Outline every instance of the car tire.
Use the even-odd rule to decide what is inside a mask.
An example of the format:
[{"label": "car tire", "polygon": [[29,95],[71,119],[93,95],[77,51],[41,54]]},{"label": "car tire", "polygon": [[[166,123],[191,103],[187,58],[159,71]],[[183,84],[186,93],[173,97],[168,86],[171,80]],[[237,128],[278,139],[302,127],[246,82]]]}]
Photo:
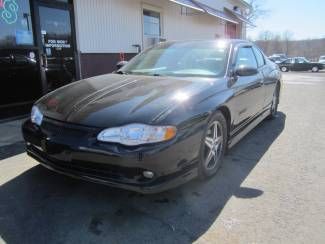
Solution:
[{"label": "car tire", "polygon": [[289,70],[287,67],[283,66],[282,68],[281,66],[281,71],[284,72],[288,72]]},{"label": "car tire", "polygon": [[279,101],[280,91],[280,87],[279,82],[276,86],[276,88],[273,95],[272,102],[270,110],[270,116],[269,114],[268,119],[275,119],[277,116],[278,111],[278,107],[280,100]]},{"label": "car tire", "polygon": [[227,149],[228,134],[227,131],[227,122],[223,114],[218,110],[212,117],[209,122],[204,133],[204,135],[201,141],[201,145],[199,159],[199,165],[198,169],[199,173],[199,179],[206,179],[211,177],[216,174],[220,167],[222,163],[224,155]]},{"label": "car tire", "polygon": [[312,68],[312,72],[318,72],[319,70],[320,69],[316,66],[315,66],[313,67]]}]

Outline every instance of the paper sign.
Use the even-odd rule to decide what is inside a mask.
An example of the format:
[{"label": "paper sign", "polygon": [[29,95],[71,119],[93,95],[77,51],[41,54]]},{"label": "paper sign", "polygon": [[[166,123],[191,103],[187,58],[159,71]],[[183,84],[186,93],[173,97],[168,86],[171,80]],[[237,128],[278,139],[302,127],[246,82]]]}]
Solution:
[{"label": "paper sign", "polygon": [[32,45],[33,43],[33,36],[31,31],[23,30],[16,30],[16,44],[19,45]]}]

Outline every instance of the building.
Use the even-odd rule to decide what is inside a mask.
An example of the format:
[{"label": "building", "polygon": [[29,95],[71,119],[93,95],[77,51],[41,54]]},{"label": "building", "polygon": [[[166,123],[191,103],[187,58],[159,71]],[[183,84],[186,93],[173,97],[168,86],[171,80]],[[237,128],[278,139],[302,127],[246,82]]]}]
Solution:
[{"label": "building", "polygon": [[251,7],[243,0],[55,0],[0,0],[0,66],[2,85],[0,95],[0,118],[8,116],[17,108],[29,107],[32,102],[43,94],[73,81],[113,71],[118,61],[131,58],[142,50],[160,41],[173,40],[228,38],[245,38],[247,24],[251,24],[244,16]]}]

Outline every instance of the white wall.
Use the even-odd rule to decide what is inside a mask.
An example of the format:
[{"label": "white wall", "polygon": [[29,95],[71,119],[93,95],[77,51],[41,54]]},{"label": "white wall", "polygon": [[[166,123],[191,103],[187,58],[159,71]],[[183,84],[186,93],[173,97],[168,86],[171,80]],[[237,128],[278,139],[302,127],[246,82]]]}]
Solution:
[{"label": "white wall", "polygon": [[[130,53],[136,52],[136,49],[131,45],[136,44],[142,45],[143,41],[142,30],[142,8],[144,4],[153,6],[161,10],[163,18],[163,37],[169,40],[204,39],[214,39],[216,35],[224,36],[224,23],[220,20],[212,16],[202,13],[198,13],[190,16],[182,15],[180,6],[167,0],[90,0],[75,0],[74,3],[76,20],[77,38],[79,51],[83,53],[117,53],[121,52]],[[226,0],[220,0],[217,2],[222,2]]]},{"label": "white wall", "polygon": [[78,44],[79,50],[84,53],[105,53],[128,52],[135,52],[131,45],[139,43],[142,37],[141,12],[140,6],[138,0],[75,0],[74,2],[76,23]]}]

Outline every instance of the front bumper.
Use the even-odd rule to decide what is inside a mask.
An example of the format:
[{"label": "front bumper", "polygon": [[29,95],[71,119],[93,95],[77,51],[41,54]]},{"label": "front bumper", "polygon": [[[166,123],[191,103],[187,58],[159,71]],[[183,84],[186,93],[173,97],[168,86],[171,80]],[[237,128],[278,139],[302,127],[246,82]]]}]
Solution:
[{"label": "front bumper", "polygon": [[[193,149],[193,140],[197,137],[193,135],[185,139],[164,144],[133,148],[123,146],[114,144],[101,143],[96,140],[98,129],[65,124],[61,122],[45,119],[41,127],[36,126],[29,121],[25,122],[22,128],[28,155],[39,161],[42,165],[49,169],[62,174],[76,178],[93,182],[143,193],[155,193],[164,191],[189,181],[197,176],[197,155]],[[151,179],[145,178],[142,171],[152,171],[156,175]]]}]

